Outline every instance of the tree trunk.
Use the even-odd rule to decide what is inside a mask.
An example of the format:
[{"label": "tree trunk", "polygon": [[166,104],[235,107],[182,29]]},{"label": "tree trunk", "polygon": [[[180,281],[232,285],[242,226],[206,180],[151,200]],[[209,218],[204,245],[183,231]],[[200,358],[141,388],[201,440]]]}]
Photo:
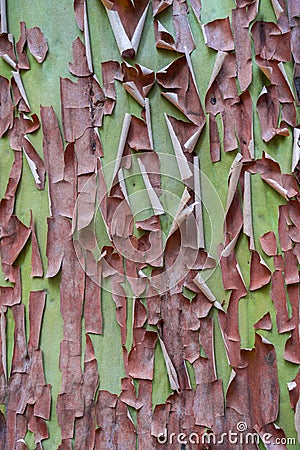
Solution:
[{"label": "tree trunk", "polygon": [[0,277],[0,337],[1,449],[19,449],[203,449],[299,448],[299,412],[299,232],[300,228],[299,183],[299,15],[296,1],[260,1],[198,0],[118,0],[65,0],[43,4],[35,0],[0,1],[1,30],[0,45],[0,199],[0,247],[2,271]]}]

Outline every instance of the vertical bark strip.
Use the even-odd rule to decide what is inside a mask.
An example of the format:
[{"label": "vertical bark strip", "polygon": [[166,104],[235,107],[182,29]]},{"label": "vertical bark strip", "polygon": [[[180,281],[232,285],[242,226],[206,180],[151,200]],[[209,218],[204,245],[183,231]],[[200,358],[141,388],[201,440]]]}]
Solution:
[{"label": "vertical bark strip", "polygon": [[[272,0],[267,11],[258,0],[236,0],[233,10],[218,11],[219,1],[181,0],[102,0],[96,4],[83,0],[73,0],[78,37],[64,43],[74,54],[68,65],[70,76],[62,75],[57,82],[61,112],[48,102],[47,65],[58,49],[36,24],[29,28],[21,20],[19,38],[11,35],[5,0],[0,0],[0,56],[5,69],[0,77],[0,166],[5,168],[1,181],[0,226],[1,285],[0,290],[0,398],[6,412],[0,412],[0,446],[5,450],[30,448],[30,438],[36,449],[85,450],[143,450],[164,448],[232,450],[231,433],[237,434],[236,449],[258,449],[258,438],[271,437],[265,448],[291,449],[288,432],[300,437],[300,351],[299,318],[300,211],[299,197],[300,11],[299,0]],[[47,342],[52,304],[58,305],[62,335],[56,367],[49,367]],[[32,108],[30,77],[34,84],[36,72],[44,83],[39,96],[39,116]],[[47,378],[59,371],[61,384],[53,389]],[[94,13],[101,24],[101,41],[97,40]],[[124,373],[114,367],[117,347]],[[107,386],[118,378],[119,390],[110,391]],[[257,439],[245,444],[247,431]],[[57,422],[59,429],[51,436],[51,425]],[[168,64],[161,68],[162,56],[167,56]],[[272,21],[264,16],[265,11],[276,18]],[[210,81],[205,81],[208,70],[212,70]],[[286,174],[286,160],[293,170]],[[44,202],[39,213],[37,198]],[[294,86],[289,80],[292,67]]]}]

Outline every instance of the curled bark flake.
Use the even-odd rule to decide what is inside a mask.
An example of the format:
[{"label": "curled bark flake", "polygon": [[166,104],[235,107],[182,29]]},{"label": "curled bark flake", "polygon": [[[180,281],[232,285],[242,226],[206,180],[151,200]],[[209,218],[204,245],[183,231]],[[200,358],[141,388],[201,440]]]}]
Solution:
[{"label": "curled bark flake", "polygon": [[228,335],[227,313],[220,312],[218,318],[223,341],[226,352],[227,359],[230,365],[234,368],[240,364],[241,356],[240,342],[239,335],[236,340],[232,340]]},{"label": "curled bark flake", "polygon": [[150,201],[154,214],[155,215],[160,215],[165,213],[163,207],[158,198],[149,179],[149,177],[146,170],[144,165],[140,159],[138,159],[138,162],[140,169],[145,185]]},{"label": "curled bark flake", "polygon": [[126,261],[126,277],[131,287],[134,296],[139,297],[143,294],[146,288],[147,282],[146,276],[143,275],[142,268],[143,268],[145,264],[141,263],[141,264],[136,263],[135,261],[130,261],[128,258]]},{"label": "curled bark flake", "polygon": [[217,301],[215,296],[208,286],[202,278],[200,274],[198,273],[194,279],[193,281],[194,283],[197,287],[205,296],[209,301],[213,303],[216,308],[223,311],[223,309],[220,303],[220,302]]},{"label": "curled bark flake", "polygon": [[25,103],[25,102],[18,86],[15,80],[15,78],[12,78],[11,80],[12,96],[13,94],[14,105],[18,110],[19,111],[25,113],[29,113],[30,111],[29,105]]},{"label": "curled bark flake", "polygon": [[174,130],[171,120],[171,118],[165,114],[165,117],[167,124],[173,147],[181,177],[183,181],[189,180],[192,176],[193,175],[191,170],[190,170],[188,162],[186,157],[184,153],[180,142]]},{"label": "curled bark flake", "polygon": [[74,12],[77,24],[80,30],[83,31],[84,27],[84,0],[74,0]]},{"label": "curled bark flake", "polygon": [[289,22],[287,12],[287,6],[284,0],[272,0],[272,4],[275,15],[277,20],[277,24],[282,31],[285,32],[290,31]]},{"label": "curled bark flake", "polygon": [[45,167],[48,174],[50,183],[57,183],[63,179],[64,167],[64,158],[63,156],[64,152],[62,140],[58,123],[53,107],[41,107],[41,115],[43,131],[43,147],[44,151]]},{"label": "curled bark flake", "polygon": [[252,27],[251,31],[253,37],[255,50],[255,54],[265,60],[276,60],[280,62],[285,62],[290,61],[291,56],[290,41],[290,32],[283,33],[277,25],[271,22],[256,21]]},{"label": "curled bark flake", "polygon": [[42,63],[45,59],[48,51],[48,45],[46,40],[41,30],[37,27],[32,27],[34,28],[29,28],[27,31],[27,39],[28,47],[30,52],[37,61],[38,63]]},{"label": "curled bark flake", "polygon": [[42,277],[43,275],[43,267],[40,253],[37,239],[35,229],[33,215],[31,210],[30,212],[30,224],[32,240],[32,248],[31,265],[32,269],[31,270],[31,277]]},{"label": "curled bark flake", "polygon": [[10,281],[15,283],[14,287],[0,287],[1,299],[1,303],[5,306],[12,306],[21,302],[21,274],[20,267],[18,266],[9,266],[11,269],[9,280]]},{"label": "curled bark flake", "polygon": [[173,37],[163,25],[156,19],[154,21],[154,32],[156,44],[157,49],[162,49],[172,51],[176,51],[176,46],[175,41]]},{"label": "curled bark flake", "polygon": [[154,17],[159,14],[166,9],[171,5],[172,5],[173,0],[152,0],[153,17]]},{"label": "curled bark flake", "polygon": [[3,32],[0,36],[0,55],[4,61],[5,61],[15,70],[17,66],[16,65],[16,57],[15,55],[13,41],[10,34],[4,33]]},{"label": "curled bark flake", "polygon": [[283,198],[288,199],[295,196],[298,192],[298,188],[296,180],[291,175],[287,174],[282,174],[278,162],[274,160],[271,156],[264,152],[261,159],[255,161],[252,166],[249,167],[249,171],[253,173],[259,173],[262,179],[281,195]]},{"label": "curled bark flake", "polygon": [[294,422],[296,431],[297,431],[298,436],[298,440],[300,440],[300,396],[299,392],[300,378],[300,373],[299,371],[297,375],[293,381],[288,383],[288,387],[290,398],[290,400],[291,406],[295,413]]},{"label": "curled bark flake", "polygon": [[116,80],[122,81],[123,77],[121,73],[120,63],[118,61],[114,61],[110,60],[111,61],[101,62],[102,71],[103,87],[104,93],[106,98],[104,106],[104,115],[111,115],[113,111],[115,105],[116,99],[116,90],[114,82]]},{"label": "curled bark flake", "polygon": [[29,140],[25,136],[23,142],[23,150],[30,169],[32,173],[37,189],[43,190],[45,182],[45,170],[44,163],[35,149]]},{"label": "curled bark flake", "polygon": [[36,114],[34,114],[29,118],[26,114],[21,114],[19,118],[17,117],[14,118],[13,126],[9,133],[10,144],[13,149],[17,151],[21,151],[25,144],[26,146],[25,140],[28,140],[27,135],[33,133],[39,129],[40,123],[38,118]]},{"label": "curled bark flake", "polygon": [[254,329],[257,330],[266,330],[270,331],[272,328],[272,322],[271,317],[269,312],[268,312],[257,322],[254,325]]},{"label": "curled bark flake", "polygon": [[236,54],[237,66],[237,73],[240,86],[242,92],[247,90],[252,80],[252,56],[251,43],[249,31],[250,19],[246,7],[242,8],[237,8],[232,11],[232,23],[234,34],[234,45]]},{"label": "curled bark flake", "polygon": [[[235,369],[235,374],[228,388],[226,399],[228,407],[233,409],[247,418],[246,422],[248,426],[255,428],[259,430],[269,424],[273,423],[277,420],[279,397],[279,391],[277,370],[276,353],[273,345],[264,343],[261,337],[256,334],[255,343],[255,348],[252,350],[241,350],[242,358],[240,367]],[[263,402],[264,408],[257,407]],[[254,378],[257,383],[250,383]]]},{"label": "curled bark flake", "polygon": [[25,330],[25,318],[24,314],[25,308],[23,303],[19,305],[14,305],[12,309],[15,324],[14,335],[14,342],[15,342],[13,354],[12,361],[11,374],[18,373],[25,373],[27,368],[27,348]]},{"label": "curled bark flake", "polygon": [[149,130],[147,124],[143,120],[136,117],[132,115],[128,133],[127,140],[127,145],[132,149],[136,151],[148,151],[153,150],[149,137]]},{"label": "curled bark flake", "polygon": [[74,40],[72,44],[73,54],[73,63],[69,63],[69,72],[78,77],[86,77],[91,75],[91,73],[89,69],[87,60],[86,49],[79,37]]},{"label": "curled bark flake", "polygon": [[60,216],[56,217],[51,217],[47,219],[48,228],[47,239],[47,244],[46,253],[48,261],[48,267],[46,275],[46,278],[51,278],[55,276],[60,270],[64,254],[64,248],[66,240],[70,238],[69,237],[71,232],[71,225],[69,221],[63,217]]},{"label": "curled bark flake", "polygon": [[197,203],[195,206],[195,216],[197,224],[197,236],[198,248],[205,248],[204,226],[203,221],[202,200],[201,187],[201,183],[200,176],[201,178],[201,173],[199,165],[199,158],[196,156],[194,156],[193,161],[194,172],[193,176],[194,180],[194,186],[195,200]]},{"label": "curled bark flake", "polygon": [[156,231],[160,230],[160,225],[159,218],[156,216],[152,216],[148,218],[150,219],[140,220],[136,221],[135,224],[136,228],[140,230],[149,231]]},{"label": "curled bark flake", "polygon": [[243,288],[243,286],[245,290],[244,282],[240,272],[238,263],[234,251],[230,251],[232,252],[228,254],[226,252],[226,256],[222,255],[220,261],[222,272],[222,276],[223,286],[225,290],[237,289],[238,290]]},{"label": "curled bark flake", "polygon": [[299,344],[300,340],[298,323],[299,311],[299,295],[298,284],[287,285],[287,290],[289,298],[292,308],[292,316],[290,320],[294,328],[291,330],[291,335],[286,342],[284,353],[284,359],[291,362],[295,364],[299,364],[300,358],[300,348]]},{"label": "curled bark flake", "polygon": [[219,133],[217,124],[216,119],[214,115],[210,113],[209,116],[209,133],[210,149],[210,153],[211,161],[214,163],[220,161],[221,157],[221,149]]},{"label": "curled bark flake", "polygon": [[[239,143],[245,161],[253,159],[254,155],[253,122],[252,100],[249,92],[247,91],[238,96],[236,81],[237,69],[235,55],[222,52],[218,52],[215,64],[205,100],[206,110],[211,115],[215,116],[221,114],[223,125],[224,151],[231,151],[237,149]],[[218,127],[215,122],[214,127]]]},{"label": "curled bark flake", "polygon": [[128,374],[132,377],[136,379],[149,380],[153,380],[154,358],[154,350],[156,343],[157,339],[157,335],[155,332],[143,330],[142,335],[143,337],[137,342],[130,352],[128,358]]},{"label": "curled bark flake", "polygon": [[31,291],[29,299],[29,312],[30,334],[28,344],[28,349],[29,353],[33,351],[38,350],[39,346],[40,334],[43,314],[45,306],[46,296],[46,291]]},{"label": "curled bark flake", "polygon": [[229,17],[222,19],[217,19],[204,25],[203,26],[204,40],[206,45],[211,48],[218,51],[228,52],[229,51],[234,50],[234,42],[232,32],[230,26]]},{"label": "curled bark flake", "polygon": [[287,128],[284,123],[281,123],[279,128],[277,127],[279,115],[279,103],[277,99],[273,93],[272,88],[268,87],[263,89],[257,100],[257,109],[260,121],[262,137],[265,142],[269,142],[274,136],[279,135],[284,136],[288,136],[289,132]]},{"label": "curled bark flake", "polygon": [[162,339],[160,337],[159,339],[160,345],[161,347],[165,362],[171,389],[178,392],[180,391],[180,387],[178,377],[176,370],[168,353],[165,345]]},{"label": "curled bark flake", "polygon": [[145,106],[145,99],[153,86],[155,81],[155,76],[152,70],[138,64],[136,64],[134,68],[127,63],[123,61],[122,65],[123,81],[123,86],[128,93],[143,107]]},{"label": "curled bark flake", "polygon": [[13,214],[15,202],[15,195],[21,178],[23,162],[22,157],[22,153],[20,152],[14,151],[14,161],[10,173],[9,178],[6,189],[5,196],[0,202],[0,221],[1,225],[7,223],[10,218]]},{"label": "curled bark flake", "polygon": [[225,226],[224,235],[225,239],[224,248],[222,249],[221,256],[225,257],[229,256],[235,247],[236,244],[243,226],[243,218],[240,200],[238,190],[236,190],[233,196],[232,202],[231,203],[226,214],[225,221]]},{"label": "curled bark flake", "polygon": [[253,117],[252,100],[249,92],[247,91],[240,95],[236,102],[231,103],[230,101],[225,102],[225,107],[222,113],[222,118],[224,130],[224,151],[231,151],[237,148],[239,144],[245,161],[249,161],[254,158],[254,149],[253,126]]},{"label": "curled bark flake", "polygon": [[[95,282],[88,276],[86,276],[85,283],[85,296],[84,311],[85,329],[87,333],[102,334],[102,322],[101,299],[101,289],[100,285]],[[101,281],[99,279],[99,284]]]},{"label": "curled bark flake", "polygon": [[115,178],[117,175],[122,162],[122,158],[124,154],[124,151],[126,147],[126,143],[130,125],[132,117],[129,113],[125,113],[120,137],[119,142],[115,163],[114,169],[111,181],[110,190],[111,190],[114,184]]},{"label": "curled bark flake", "polygon": [[294,83],[297,95],[297,105],[299,105],[300,99],[300,89],[299,82],[300,78],[299,74],[300,54],[298,45],[300,33],[300,21],[299,6],[297,0],[292,0],[288,2],[288,6],[289,24],[291,28],[291,50],[294,61]]},{"label": "curled bark flake", "polygon": [[13,126],[13,105],[11,97],[10,90],[9,82],[5,77],[0,76],[0,119],[1,117],[0,124],[0,138]]},{"label": "curled bark flake", "polygon": [[160,12],[171,4],[173,4],[173,22],[175,34],[175,39],[157,19],[154,19],[154,32],[156,44],[156,47],[161,49],[175,51],[181,53],[186,53],[190,54],[194,49],[195,45],[188,19],[188,7],[185,0],[174,0],[170,1],[162,1],[158,4],[154,5],[153,15],[156,16]]},{"label": "curled bark flake", "polygon": [[195,45],[188,19],[188,12],[189,14],[187,3],[185,0],[173,0],[173,20],[176,39],[176,51],[182,53],[186,53],[190,54],[194,49]]},{"label": "curled bark flake", "polygon": [[19,40],[16,45],[17,54],[18,56],[18,60],[17,65],[19,70],[23,69],[24,70],[29,70],[30,66],[26,51],[27,35],[26,25],[25,22],[20,22],[20,36]]},{"label": "curled bark flake", "polygon": [[243,229],[244,233],[248,236],[249,240],[249,250],[255,250],[254,237],[253,231],[252,216],[252,206],[251,183],[251,176],[249,172],[244,172],[244,195],[243,214],[244,222]]},{"label": "curled bark flake", "polygon": [[292,166],[291,171],[294,172],[297,166],[300,159],[300,129],[298,128],[294,128],[293,137],[294,137],[293,142],[293,147]]},{"label": "curled bark flake", "polygon": [[250,274],[250,285],[249,289],[252,291],[259,289],[269,283],[271,278],[271,272],[269,268],[261,257],[258,252],[252,251],[251,257]]},{"label": "curled bark flake", "polygon": [[276,237],[273,231],[269,231],[260,237],[260,243],[263,250],[268,256],[276,256],[277,254],[277,246]]},{"label": "curled bark flake", "polygon": [[292,241],[289,234],[289,225],[291,225],[291,223],[289,215],[288,206],[286,205],[280,205],[279,208],[278,229],[278,233],[280,245],[282,249],[282,251],[286,251],[292,248]]},{"label": "curled bark flake", "polygon": [[106,10],[119,50],[123,58],[127,57],[132,59],[135,58],[139,45],[146,17],[150,0],[143,0],[137,4],[134,4],[129,0],[123,2],[102,0]]},{"label": "curled bark flake", "polygon": [[186,56],[183,56],[161,70],[157,74],[157,82],[167,91],[162,93],[162,95],[181,111],[186,117],[189,120],[196,125],[202,130],[205,123],[205,118],[200,99],[197,87],[194,80],[193,74],[187,60]]},{"label": "curled bark flake", "polygon": [[268,87],[267,91],[282,104],[283,111],[282,112],[282,119],[290,125],[294,127],[296,126],[296,120],[294,100],[294,95],[288,78],[283,64],[282,62],[278,63],[277,61],[272,60],[268,61],[261,58],[262,57],[256,56],[256,62],[259,67],[269,80],[270,80],[271,86]]},{"label": "curled bark flake", "polygon": [[31,229],[27,227],[17,218],[19,217],[12,215],[6,224],[2,226],[1,233],[0,251],[2,264],[12,265],[16,260],[24,247],[31,233]]},{"label": "curled bark flake", "polygon": [[47,426],[45,422],[41,418],[37,417],[33,414],[32,408],[29,409],[31,409],[31,413],[28,422],[28,430],[32,432],[34,435],[34,440],[36,444],[36,449],[42,449],[41,444],[42,446],[41,441],[49,438],[49,434]]},{"label": "curled bark flake", "polygon": [[[238,324],[238,307],[240,299],[247,295],[247,290],[238,264],[235,257],[234,253],[232,257],[234,263],[231,268],[227,271],[227,277],[232,279],[232,291],[229,300],[226,317],[226,335],[228,340],[233,342],[237,345],[239,345],[240,341],[239,329]],[[234,349],[232,358],[236,358],[236,353]],[[223,281],[224,287],[230,283],[225,283],[224,276]],[[229,353],[228,356],[231,360],[231,356]],[[228,260],[224,260],[224,262],[228,262]]]},{"label": "curled bark flake", "polygon": [[73,144],[69,144],[64,152],[62,140],[56,116],[52,108],[45,108],[41,107],[41,112],[43,131],[44,135],[43,142],[45,165],[49,178],[50,211],[52,216],[55,217],[59,215],[72,218],[75,205],[76,193],[76,171],[77,163]]},{"label": "curled bark flake", "polygon": [[105,100],[104,94],[98,82],[95,77],[83,77],[78,79],[77,84],[68,79],[61,79],[61,97],[64,135],[66,141],[71,143],[81,137],[88,128],[93,128],[102,125],[103,111],[104,100]]},{"label": "curled bark flake", "polygon": [[191,6],[198,21],[200,22],[202,6],[201,0],[191,0]]},{"label": "curled bark flake", "polygon": [[[162,298],[160,306],[162,320],[159,323],[159,334],[161,347],[164,357],[170,383],[171,389],[179,392],[186,389],[190,389],[191,385],[185,361],[192,352],[193,339],[191,329],[199,330],[199,321],[197,315],[197,307],[195,303],[195,311],[191,312],[189,301],[180,293],[176,293],[172,294],[168,291]],[[179,351],[180,348],[185,349],[184,351]]]},{"label": "curled bark flake", "polygon": [[93,219],[95,212],[96,188],[97,190],[96,179],[96,174],[85,174],[78,177],[78,199],[76,203],[76,210],[73,211],[75,216],[73,219],[72,233],[74,232],[75,224],[78,231],[82,230],[90,225]]},{"label": "curled bark flake", "polygon": [[[31,110],[30,106],[24,87],[21,76],[19,71],[18,70],[16,71],[12,71],[13,78],[15,83],[22,98],[22,109],[29,111]],[[25,109],[24,107],[23,105],[25,105]]]},{"label": "curled bark flake", "polygon": [[281,271],[277,270],[273,273],[272,278],[271,297],[273,301],[276,312],[276,320],[277,328],[279,333],[283,333],[290,330],[293,326],[289,321],[289,317],[288,313],[287,304],[286,294],[284,284],[284,279]]},{"label": "curled bark flake", "polygon": [[300,282],[299,281],[298,262],[296,257],[292,249],[285,252],[284,252],[285,282],[288,286],[289,285]]}]

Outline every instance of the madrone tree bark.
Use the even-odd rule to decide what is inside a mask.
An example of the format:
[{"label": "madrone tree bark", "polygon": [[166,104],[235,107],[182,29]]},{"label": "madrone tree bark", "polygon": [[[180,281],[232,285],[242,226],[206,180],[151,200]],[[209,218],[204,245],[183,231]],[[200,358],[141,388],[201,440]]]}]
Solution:
[{"label": "madrone tree bark", "polygon": [[212,449],[299,448],[299,239],[300,221],[299,190],[299,5],[297,0],[279,1],[239,0],[67,0],[48,2],[17,0],[1,0],[0,73],[0,253],[1,257],[0,302],[0,440],[2,449],[81,449]]}]

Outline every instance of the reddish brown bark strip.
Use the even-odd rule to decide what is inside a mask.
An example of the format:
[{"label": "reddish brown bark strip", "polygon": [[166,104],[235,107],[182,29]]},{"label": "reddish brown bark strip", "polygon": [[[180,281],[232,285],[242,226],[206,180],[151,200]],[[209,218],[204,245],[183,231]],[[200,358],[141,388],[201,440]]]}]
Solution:
[{"label": "reddish brown bark strip", "polygon": [[113,111],[115,105],[116,99],[116,91],[114,83],[115,79],[121,81],[122,77],[120,67],[120,63],[117,61],[106,61],[101,63],[102,70],[103,88],[106,98],[104,108],[104,115],[111,115]]},{"label": "reddish brown bark strip", "polygon": [[232,32],[230,26],[229,17],[222,19],[217,19],[204,25],[203,29],[205,44],[209,47],[214,49],[214,50],[226,52],[234,50],[234,44]]},{"label": "reddish brown bark strip", "polygon": [[256,251],[252,251],[251,255],[250,278],[250,285],[249,289],[252,291],[260,288],[266,285],[270,282],[271,276],[271,271],[261,257]]},{"label": "reddish brown bark strip", "polygon": [[247,90],[252,80],[252,53],[250,36],[249,31],[250,20],[249,13],[246,6],[242,8],[237,8],[232,11],[232,24],[234,35],[234,44],[236,56],[237,64],[237,74],[241,90],[243,92]]},{"label": "reddish brown bark strip", "polygon": [[29,305],[29,312],[30,334],[28,344],[28,351],[30,352],[38,350],[39,346],[40,332],[41,331],[42,319],[45,306],[46,296],[46,291],[34,291],[30,292]]},{"label": "reddish brown bark strip", "polygon": [[31,277],[42,277],[43,275],[43,267],[40,252],[36,235],[33,216],[32,211],[30,211],[30,220],[31,238],[32,248],[31,265],[32,269],[31,270]]},{"label": "reddish brown bark strip", "polygon": [[96,441],[95,450],[101,450],[106,447],[109,450],[113,450],[116,448],[121,448],[125,450],[132,450],[136,445],[136,438],[134,426],[130,418],[127,406],[122,401],[118,399],[117,395],[109,393],[108,391],[100,390],[99,393],[96,408],[97,420]]},{"label": "reddish brown bark strip", "polygon": [[95,425],[96,416],[95,405],[95,397],[98,384],[98,368],[97,361],[95,357],[93,345],[91,340],[87,334],[86,337],[86,346],[84,360],[84,367],[82,387],[84,402],[84,412],[82,417],[76,418],[75,425],[75,449],[80,449],[93,450],[95,443],[95,432],[96,434]]},{"label": "reddish brown bark strip", "polygon": [[[278,413],[279,389],[277,375],[277,368],[276,353],[273,345],[263,342],[262,338],[256,334],[255,347],[253,350],[241,350],[242,359],[240,367],[235,369],[235,374],[229,386],[226,397],[228,407],[245,416],[247,425],[259,431],[265,426],[276,421]],[[264,408],[259,407],[263,402]],[[255,383],[250,382],[255,379]]]},{"label": "reddish brown bark strip", "polygon": [[268,256],[276,256],[277,252],[277,244],[275,235],[273,231],[269,231],[260,237],[260,243],[263,250]]},{"label": "reddish brown bark strip", "polygon": [[197,88],[194,81],[193,76],[185,56],[179,58],[168,66],[160,70],[157,74],[157,82],[168,92],[163,92],[162,95],[178,108],[190,121],[202,129],[205,123],[205,119]]},{"label": "reddish brown bark strip", "polygon": [[12,265],[16,260],[24,247],[31,233],[31,229],[25,226],[17,217],[13,215],[9,219],[7,223],[2,227],[1,234],[0,251],[2,264]]},{"label": "reddish brown bark strip", "polygon": [[13,126],[13,105],[10,93],[10,89],[9,82],[5,77],[0,76],[0,119],[1,117],[0,126],[0,138]]},{"label": "reddish brown bark strip", "polygon": [[272,322],[271,318],[270,313],[266,313],[258,322],[256,322],[254,326],[255,330],[271,330],[272,328]]},{"label": "reddish brown bark strip", "polygon": [[84,297],[85,295],[84,309],[84,313],[85,327],[86,333],[102,334],[102,323],[101,300],[101,286],[100,288],[101,278],[98,285],[95,281],[93,281],[89,276],[85,276],[85,290]]},{"label": "reddish brown bark strip", "polygon": [[37,27],[32,27],[34,28],[29,28],[27,31],[27,39],[28,47],[30,52],[37,61],[38,63],[42,63],[45,59],[48,51],[48,47],[47,42],[41,30]]}]

